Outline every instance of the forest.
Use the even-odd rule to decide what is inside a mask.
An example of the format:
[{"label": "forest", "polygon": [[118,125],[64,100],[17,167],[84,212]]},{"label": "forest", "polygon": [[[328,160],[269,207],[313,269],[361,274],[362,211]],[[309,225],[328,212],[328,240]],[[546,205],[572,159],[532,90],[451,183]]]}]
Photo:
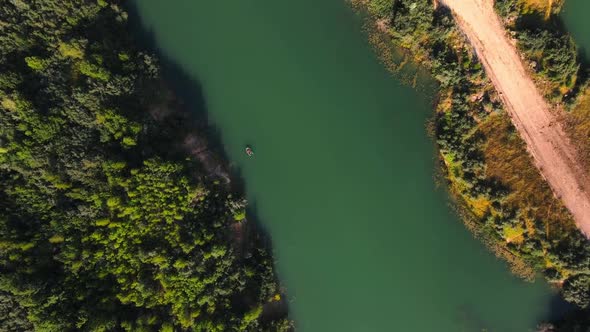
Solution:
[{"label": "forest", "polygon": [[[444,177],[467,227],[499,256],[507,260],[515,273],[530,280],[539,272],[555,287],[559,289],[564,299],[578,307],[577,311],[559,321],[545,324],[539,327],[539,331],[582,331],[590,328],[587,317],[590,303],[590,247],[587,239],[577,230],[569,213],[555,197],[535,167],[521,139],[512,124],[495,90],[465,37],[455,24],[451,13],[443,6],[434,7],[431,0],[372,0],[367,2],[357,1],[356,5],[368,11],[376,29],[383,33],[391,44],[413,61],[426,67],[439,85],[439,96],[433,121],[433,131],[438,147]],[[589,119],[583,105],[588,105],[587,78],[588,70],[582,64],[575,44],[556,18],[562,2],[556,0],[550,8],[539,9],[519,0],[496,0],[496,8],[525,58],[536,83],[549,101],[555,106],[564,110],[569,133],[573,137],[588,137]],[[387,59],[383,61],[390,68],[394,68]],[[378,44],[378,52],[383,52],[383,46]]]},{"label": "forest", "polygon": [[140,47],[131,31],[127,13],[120,1],[20,0],[0,0],[0,220],[0,331],[291,331],[292,323],[287,317],[281,289],[274,271],[272,254],[266,238],[246,217],[246,202],[241,191],[218,172],[212,171],[211,165],[223,168],[224,162],[215,151],[209,151],[207,122],[199,121],[166,84],[158,56]]}]

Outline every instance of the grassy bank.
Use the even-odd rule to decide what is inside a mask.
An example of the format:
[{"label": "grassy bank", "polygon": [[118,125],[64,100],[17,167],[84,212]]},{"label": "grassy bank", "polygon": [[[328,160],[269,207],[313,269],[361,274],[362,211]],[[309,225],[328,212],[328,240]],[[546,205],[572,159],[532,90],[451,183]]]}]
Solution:
[{"label": "grassy bank", "polygon": [[580,58],[578,47],[566,30],[558,15],[564,1],[552,1],[546,0],[546,6],[552,5],[550,14],[541,9],[535,10],[529,3],[541,3],[533,0],[522,1],[510,0],[497,0],[496,7],[517,46],[523,55],[531,74],[548,101],[561,111],[561,119],[564,124],[567,133],[579,149],[579,162],[584,165],[585,169],[590,170],[590,90],[588,77],[590,70],[584,60]]},{"label": "grassy bank", "polygon": [[222,157],[209,149],[207,124],[191,116],[191,111],[174,94],[162,78],[158,57],[140,48],[130,33],[127,14],[118,1],[71,1],[38,0],[4,2],[0,9],[0,245],[0,331],[286,331],[291,325],[284,312],[275,319],[265,318],[265,311],[279,312],[276,307],[283,302],[274,271],[270,248],[260,232],[243,233],[246,204],[242,193],[225,184]]},{"label": "grassy bank", "polygon": [[[549,282],[561,289],[564,298],[582,308],[587,308],[590,298],[590,248],[587,241],[577,230],[568,212],[554,196],[534,165],[488,78],[465,37],[457,27],[450,12],[444,7],[434,6],[431,0],[370,0],[353,2],[369,12],[373,18],[373,29],[386,35],[390,42],[428,69],[439,85],[439,101],[436,107],[434,131],[446,180],[451,192],[456,199],[468,227],[497,253],[510,261],[514,271],[525,278],[532,278],[536,271],[543,273]],[[553,18],[560,8],[560,3],[555,1],[543,7],[540,1],[497,1],[497,7],[509,25],[520,49],[530,62],[530,69],[548,100],[565,110],[572,110],[571,132],[582,136],[588,128],[582,105],[588,101],[581,96],[586,86],[584,73],[581,69],[575,45],[564,31],[556,28]]]}]

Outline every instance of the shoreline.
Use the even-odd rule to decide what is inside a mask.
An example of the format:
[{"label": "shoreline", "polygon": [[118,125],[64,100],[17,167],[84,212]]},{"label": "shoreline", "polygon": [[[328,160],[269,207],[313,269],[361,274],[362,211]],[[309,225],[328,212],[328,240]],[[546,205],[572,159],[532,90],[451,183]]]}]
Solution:
[{"label": "shoreline", "polygon": [[[207,110],[199,83],[172,65],[164,55],[141,45],[150,34],[138,16],[133,16],[116,1],[100,0],[80,6],[67,2],[9,3],[2,7],[0,37],[7,42],[2,47],[0,62],[5,70],[0,75],[0,134],[3,187],[0,194],[3,200],[0,228],[3,240],[0,262],[3,272],[0,284],[0,302],[10,304],[16,314],[0,322],[0,326],[20,326],[24,330],[64,331],[75,330],[134,330],[157,331],[192,330],[292,330],[277,274],[268,237],[252,217],[246,230],[239,222],[244,220],[246,212],[245,192],[238,186],[239,176],[231,173],[223,149],[216,145],[215,129],[206,119]],[[279,309],[271,318],[262,311],[271,301]],[[163,70],[175,75],[173,82],[162,76]],[[183,91],[172,82],[185,84]],[[232,182],[222,183],[231,176]]]},{"label": "shoreline", "polygon": [[[537,170],[521,139],[512,134],[515,130],[492,83],[485,73],[471,45],[457,26],[449,10],[428,0],[416,1],[409,5],[404,1],[396,2],[396,6],[359,0],[352,2],[354,10],[361,8],[371,16],[372,33],[384,30],[375,23],[388,22],[386,32],[392,45],[414,56],[414,62],[427,69],[438,84],[438,103],[435,107],[434,116],[437,151],[449,193],[460,216],[468,229],[497,255],[508,261],[514,273],[529,280],[538,272],[542,272],[549,283],[560,289],[568,301],[581,305],[576,294],[590,291],[575,281],[584,276],[585,257],[590,257],[590,250],[579,248],[588,241],[575,227],[569,213],[554,195]],[[507,6],[518,19],[524,15],[514,0],[506,0]],[[575,263],[565,257],[574,253],[581,256]],[[375,48],[380,58],[388,54],[379,54],[380,48]],[[574,100],[583,93],[567,97]]]},{"label": "shoreline", "polygon": [[493,4],[487,0],[476,0],[468,3],[452,0],[441,0],[453,13],[455,20],[469,39],[493,84],[500,93],[500,97],[513,123],[526,143],[527,149],[532,156],[538,169],[553,191],[573,215],[577,225],[586,236],[590,236],[590,196],[585,188],[590,188],[590,180],[577,162],[577,152],[567,137],[558,118],[546,103],[517,54],[516,46],[510,44],[505,36],[506,32],[493,8]]},{"label": "shoreline", "polygon": [[[427,134],[431,137],[434,147],[433,159],[435,163],[433,179],[437,186],[443,186],[449,197],[449,206],[457,215],[472,235],[497,257],[507,262],[511,273],[531,283],[535,279],[537,272],[532,266],[501,243],[482,228],[468,203],[453,186],[453,182],[448,179],[449,168],[437,142],[436,125],[436,116],[439,111],[439,107],[444,100],[445,91],[437,86],[433,89],[432,104],[433,114],[426,120]],[[369,38],[370,43],[379,60],[391,74],[396,76],[404,84],[416,88],[415,84],[410,83],[401,73],[409,61],[416,71],[426,71],[430,79],[438,85],[438,81],[433,77],[429,67],[431,65],[424,56],[420,55],[418,61],[413,55],[411,51],[393,43],[389,45],[384,44],[385,38],[391,37],[382,28],[383,21],[371,14],[365,6],[370,2],[366,0],[350,0],[352,8],[359,14],[364,16],[365,22],[363,26]],[[402,59],[401,66],[394,60],[398,58]],[[435,0],[434,5],[438,9],[439,1]]]}]

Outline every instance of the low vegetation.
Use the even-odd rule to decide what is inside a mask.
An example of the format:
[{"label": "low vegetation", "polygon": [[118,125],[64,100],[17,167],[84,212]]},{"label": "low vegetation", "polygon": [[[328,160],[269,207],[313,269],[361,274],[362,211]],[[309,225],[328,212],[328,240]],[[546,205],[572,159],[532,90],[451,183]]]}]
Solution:
[{"label": "low vegetation", "polygon": [[547,19],[550,15],[558,13],[563,5],[564,0],[518,0],[520,5],[522,9],[522,13],[538,13],[543,14]]},{"label": "low vegetation", "polygon": [[[435,117],[434,131],[449,188],[457,200],[468,227],[498,254],[510,262],[515,272],[526,278],[532,278],[537,270],[542,272],[550,283],[560,288],[564,298],[582,308],[588,308],[590,300],[590,246],[582,234],[577,230],[569,213],[554,196],[534,165],[490,82],[463,34],[458,30],[448,9],[440,6],[435,8],[431,0],[373,0],[353,2],[369,12],[379,30],[383,32],[391,42],[429,69],[439,85],[439,100]],[[587,97],[578,98],[578,93],[584,85],[584,76],[577,57],[577,49],[571,38],[542,18],[534,28],[525,18],[537,14],[539,1],[497,0],[497,6],[514,29],[513,33],[546,95],[556,104],[573,109],[570,125],[582,137],[588,138],[587,108],[580,106],[587,102]],[[562,2],[556,1],[548,4],[551,13],[557,12]]]},{"label": "low vegetation", "polygon": [[[186,144],[189,134],[197,133],[199,144],[205,147],[206,124],[195,122],[162,81],[157,57],[139,48],[130,34],[126,13],[117,1],[14,0],[1,2],[0,11],[0,203],[0,331],[288,331],[292,323],[276,312],[285,311],[274,272],[271,253],[260,233],[250,233],[246,243],[237,248],[234,242],[238,222],[245,223],[245,202],[242,196],[205,167],[200,156],[189,153]],[[271,309],[275,318],[265,317],[266,309]]]},{"label": "low vegetation", "polygon": [[590,87],[586,87],[580,94],[571,108],[571,110],[564,115],[564,121],[566,125],[566,130],[570,136],[571,140],[574,142],[578,142],[578,146],[580,154],[580,161],[586,170],[590,170]]},{"label": "low vegetation", "polygon": [[[527,5],[528,1],[510,0],[499,0],[495,2],[498,12],[503,18],[506,26],[515,40],[519,49],[525,57],[532,75],[548,100],[557,105],[564,103],[568,106],[575,100],[576,94],[585,81],[585,74],[580,68],[580,62],[578,58],[578,48],[570,35],[563,31],[562,25],[557,16],[545,16],[542,12],[530,9]],[[555,6],[552,12],[557,14],[561,6]]]}]

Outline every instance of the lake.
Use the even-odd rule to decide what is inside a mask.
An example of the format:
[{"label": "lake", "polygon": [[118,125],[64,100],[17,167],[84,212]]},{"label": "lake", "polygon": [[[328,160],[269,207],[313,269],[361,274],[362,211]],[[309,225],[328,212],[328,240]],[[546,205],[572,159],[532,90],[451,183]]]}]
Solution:
[{"label": "lake", "polygon": [[[432,116],[432,96],[403,84],[385,70],[368,44],[359,19],[343,0],[242,0],[236,1],[142,0],[135,3],[144,29],[152,33],[157,47],[187,75],[202,85],[211,124],[219,130],[226,153],[244,179],[252,211],[271,235],[277,268],[289,300],[291,314],[300,332],[434,331],[438,332],[481,331],[519,332],[531,330],[551,309],[553,294],[544,283],[527,283],[512,276],[505,263],[497,259],[469,233],[450,207],[447,192],[435,185],[436,155],[434,142],[426,133],[427,119]],[[255,156],[249,159],[243,151],[247,143],[254,148]]]}]

